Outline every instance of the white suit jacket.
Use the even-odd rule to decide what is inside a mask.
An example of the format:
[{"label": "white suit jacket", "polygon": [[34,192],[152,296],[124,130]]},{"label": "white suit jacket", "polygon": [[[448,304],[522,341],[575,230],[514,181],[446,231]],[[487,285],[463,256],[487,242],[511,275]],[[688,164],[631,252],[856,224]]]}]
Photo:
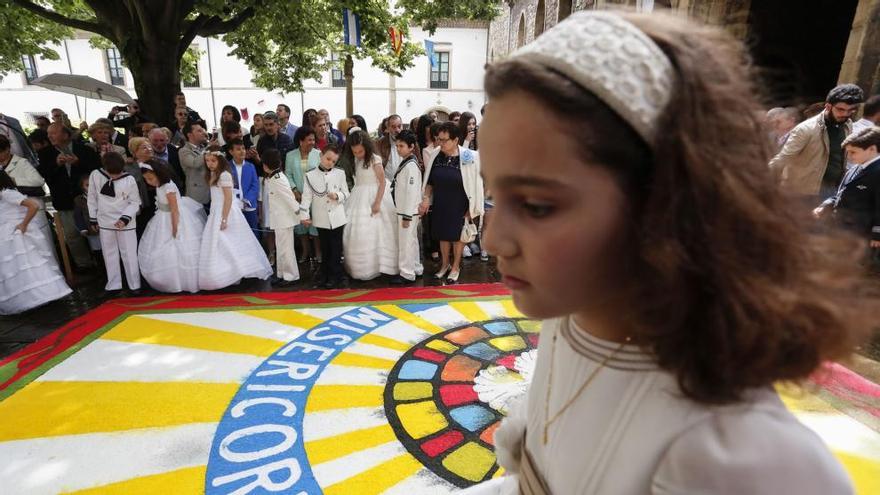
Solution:
[{"label": "white suit jacket", "polygon": [[404,159],[393,178],[393,182],[394,202],[398,216],[405,220],[410,220],[414,217],[418,216],[418,209],[421,202],[422,194],[422,175],[415,157],[411,159]]},{"label": "white suit jacket", "polygon": [[[93,171],[89,178],[89,186],[87,199],[90,221],[101,229],[116,230],[134,230],[136,226],[136,216],[141,205],[140,194],[136,180],[131,175],[125,174],[113,182],[115,196],[112,197],[101,193],[102,188],[111,180],[101,168]],[[114,224],[120,220],[127,220],[127,224],[121,229],[117,229]]]},{"label": "white suit jacket", "polygon": [[[303,220],[311,220],[316,228],[333,229],[343,226],[347,223],[344,207],[344,203],[350,194],[347,183],[345,173],[342,169],[335,168],[327,172],[318,167],[306,173],[304,179],[304,188],[300,213]],[[330,200],[327,196],[332,192],[338,195],[338,200]]]},{"label": "white suit jacket", "polygon": [[267,188],[268,196],[269,227],[273,230],[291,228],[300,223],[300,214],[301,205],[296,200],[287,178],[283,172],[279,172],[265,179],[265,187]]}]

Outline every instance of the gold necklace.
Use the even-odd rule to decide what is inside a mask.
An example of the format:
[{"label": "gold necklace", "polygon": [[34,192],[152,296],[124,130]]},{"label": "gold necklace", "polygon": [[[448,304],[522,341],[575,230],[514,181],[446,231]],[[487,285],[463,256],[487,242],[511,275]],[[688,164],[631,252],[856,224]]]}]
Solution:
[{"label": "gold necklace", "polygon": [[555,331],[552,338],[551,359],[547,392],[545,400],[544,417],[545,419],[543,431],[543,445],[547,445],[548,439],[549,427],[567,410],[591,383],[598,374],[617,353],[622,350],[624,346],[630,342],[630,337],[626,337],[624,341],[593,370],[576,392],[550,419],[549,414],[549,409],[550,399],[552,392],[553,372],[555,361],[555,352],[556,346],[557,334]]}]

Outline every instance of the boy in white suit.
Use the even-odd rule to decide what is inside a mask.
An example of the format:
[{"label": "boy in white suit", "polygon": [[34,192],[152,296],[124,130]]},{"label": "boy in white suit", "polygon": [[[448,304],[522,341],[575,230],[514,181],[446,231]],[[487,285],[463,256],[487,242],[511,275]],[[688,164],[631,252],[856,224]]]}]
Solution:
[{"label": "boy in white suit", "polygon": [[391,189],[391,194],[395,205],[398,218],[397,226],[398,236],[398,256],[399,274],[390,283],[398,285],[415,283],[416,277],[423,273],[423,267],[420,261],[418,236],[419,208],[422,197],[422,176],[415,153],[416,145],[416,136],[412,131],[404,130],[399,133],[396,139],[396,148],[399,156],[404,157],[393,178]]},{"label": "boy in white suit", "polygon": [[341,169],[334,168],[339,156],[338,148],[333,144],[329,144],[321,153],[320,166],[306,173],[304,177],[304,187],[300,211],[303,225],[309,227],[314,223],[319,235],[322,255],[321,271],[316,286],[330,289],[345,286],[345,275],[342,262],[343,250],[343,234],[347,219],[345,214],[344,203],[350,194],[347,183],[345,172]]},{"label": "boy in white suit", "polygon": [[266,224],[274,231],[274,236],[276,259],[276,275],[279,280],[278,285],[285,286],[300,279],[300,275],[296,261],[293,230],[294,226],[300,223],[299,218],[299,212],[302,206],[296,200],[288,180],[282,169],[281,156],[277,149],[271,148],[263,153],[261,160],[266,177],[263,182],[268,203],[263,205],[263,214],[268,216]]},{"label": "boy in white suit", "polygon": [[120,258],[125,269],[126,279],[130,290],[137,292],[141,287],[137,248],[136,217],[141,205],[140,194],[136,180],[130,175],[124,172],[125,160],[120,154],[112,151],[104,154],[101,158],[103,168],[94,171],[90,174],[87,202],[91,226],[98,228],[107,276],[106,291],[117,291],[123,289],[120,268]]}]

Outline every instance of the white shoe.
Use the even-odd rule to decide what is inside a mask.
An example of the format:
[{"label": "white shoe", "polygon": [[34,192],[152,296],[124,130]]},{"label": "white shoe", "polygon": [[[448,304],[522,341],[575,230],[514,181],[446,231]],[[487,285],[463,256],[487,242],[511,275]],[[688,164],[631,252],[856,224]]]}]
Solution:
[{"label": "white shoe", "polygon": [[451,269],[451,265],[448,265],[435,274],[435,277],[442,280]]},{"label": "white shoe", "polygon": [[460,273],[460,271],[451,271],[447,279],[447,283],[452,284],[456,283],[458,280]]},{"label": "white shoe", "polygon": [[463,248],[463,252],[462,256],[465,258],[469,258],[473,255],[469,246],[465,245]]}]

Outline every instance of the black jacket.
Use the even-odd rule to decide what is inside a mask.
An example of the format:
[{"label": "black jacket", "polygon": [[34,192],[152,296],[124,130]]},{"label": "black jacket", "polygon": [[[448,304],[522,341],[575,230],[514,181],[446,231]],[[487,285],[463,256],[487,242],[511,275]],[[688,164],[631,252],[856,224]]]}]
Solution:
[{"label": "black jacket", "polygon": [[880,157],[859,171],[846,174],[838,192],[834,212],[835,219],[845,227],[876,241],[880,241]]},{"label": "black jacket", "polygon": [[79,160],[75,165],[71,166],[69,174],[66,166],[58,165],[56,160],[60,153],[54,146],[50,146],[40,151],[39,156],[40,163],[38,170],[45,179],[50,190],[53,207],[58,210],[73,210],[74,206],[73,198],[82,193],[79,186],[80,177],[89,175],[93,170],[100,168],[100,158],[97,152],[90,147],[75,141],[72,142],[73,153]]}]

